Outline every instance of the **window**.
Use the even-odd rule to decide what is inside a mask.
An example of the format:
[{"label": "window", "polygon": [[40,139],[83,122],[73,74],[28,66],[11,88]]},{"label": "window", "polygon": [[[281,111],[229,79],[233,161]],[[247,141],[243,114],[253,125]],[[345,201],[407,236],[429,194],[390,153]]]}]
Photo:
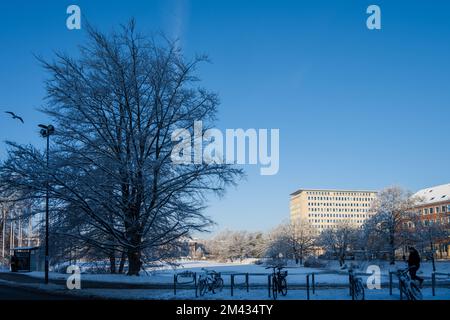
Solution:
[{"label": "window", "polygon": [[429,211],[430,214],[433,214],[434,212],[434,208],[430,208]]}]

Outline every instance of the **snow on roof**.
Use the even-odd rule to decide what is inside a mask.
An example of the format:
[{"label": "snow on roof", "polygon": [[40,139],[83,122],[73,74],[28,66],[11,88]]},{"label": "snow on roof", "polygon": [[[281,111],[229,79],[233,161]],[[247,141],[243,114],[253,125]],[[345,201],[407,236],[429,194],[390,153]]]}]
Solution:
[{"label": "snow on roof", "polygon": [[433,203],[437,202],[450,201],[450,183],[446,184],[432,187],[420,190],[413,195],[413,197],[420,197],[421,199],[420,204],[424,204]]}]

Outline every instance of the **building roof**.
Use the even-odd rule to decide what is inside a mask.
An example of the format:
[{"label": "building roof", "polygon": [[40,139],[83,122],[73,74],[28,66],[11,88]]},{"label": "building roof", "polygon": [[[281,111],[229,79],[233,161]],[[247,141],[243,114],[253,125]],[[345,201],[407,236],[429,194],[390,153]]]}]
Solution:
[{"label": "building roof", "polygon": [[371,190],[356,190],[338,189],[309,189],[303,188],[305,189],[299,189],[289,195],[293,196],[296,195],[304,191],[317,191],[334,192],[360,192],[373,193],[377,193],[377,191]]},{"label": "building roof", "polygon": [[413,195],[413,197],[418,197],[420,198],[419,205],[434,203],[446,201],[450,201],[450,183],[446,184],[432,187],[420,190]]}]

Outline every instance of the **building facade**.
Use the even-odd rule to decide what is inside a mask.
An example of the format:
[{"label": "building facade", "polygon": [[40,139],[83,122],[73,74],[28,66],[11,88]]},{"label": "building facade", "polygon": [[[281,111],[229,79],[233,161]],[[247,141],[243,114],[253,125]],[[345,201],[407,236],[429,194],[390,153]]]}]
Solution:
[{"label": "building facade", "polygon": [[[413,211],[425,225],[440,224],[446,228],[450,228],[450,184],[445,184],[420,190],[413,195],[417,200],[417,203],[414,208]],[[450,256],[450,238],[447,237],[442,239],[437,239],[434,250],[437,255],[441,258]]]},{"label": "building facade", "polygon": [[376,197],[377,192],[364,190],[332,190],[310,189],[299,189],[290,195],[290,217],[293,222],[300,219],[309,221],[317,234],[319,234],[324,230],[333,228],[344,222],[349,223],[356,227],[362,226],[364,222],[374,214],[371,210],[372,203]]},{"label": "building facade", "polygon": [[418,199],[415,209],[416,214],[423,220],[427,223],[450,223],[450,184],[445,184],[420,190],[412,196]]}]

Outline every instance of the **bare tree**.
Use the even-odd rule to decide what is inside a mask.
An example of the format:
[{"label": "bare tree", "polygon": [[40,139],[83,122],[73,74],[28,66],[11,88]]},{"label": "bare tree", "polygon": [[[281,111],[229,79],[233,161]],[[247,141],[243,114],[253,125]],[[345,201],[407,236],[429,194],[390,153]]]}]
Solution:
[{"label": "bare tree", "polygon": [[372,210],[376,212],[370,222],[372,226],[372,230],[380,240],[387,242],[391,264],[395,264],[395,253],[396,249],[403,245],[408,238],[408,231],[404,224],[410,215],[412,209],[417,201],[417,199],[412,198],[410,193],[398,187],[389,187],[377,193],[379,194],[374,202]]},{"label": "bare tree", "polygon": [[217,163],[210,164],[176,165],[170,160],[174,144],[170,137],[174,130],[183,128],[192,132],[194,121],[203,120],[203,131],[213,124],[219,100],[216,94],[198,86],[196,67],[207,59],[202,55],[186,61],[177,44],[160,38],[148,37],[138,33],[133,20],[118,32],[107,35],[88,26],[88,43],[81,48],[79,57],[75,58],[59,53],[54,61],[39,60],[50,75],[46,83],[48,105],[43,109],[57,129],[51,148],[50,169],[46,168],[43,154],[31,146],[24,146],[9,142],[9,157],[1,169],[3,187],[19,189],[31,197],[43,197],[48,175],[52,205],[52,221],[57,221],[56,214],[64,211],[64,217],[71,222],[64,235],[82,240],[105,251],[119,250],[127,254],[129,266],[128,275],[138,275],[144,258],[143,251],[150,257],[149,251],[156,251],[193,231],[205,231],[213,222],[203,214],[206,192],[222,194],[227,185],[235,183],[242,171],[231,166]]},{"label": "bare tree", "polygon": [[[305,257],[312,252],[315,246],[316,237],[312,226],[307,219],[299,219],[292,222],[281,225],[274,230],[272,243],[268,245],[279,247],[279,251],[282,246],[286,248],[282,250],[287,257],[291,257],[295,260],[296,264],[302,264]],[[282,242],[285,242],[284,246],[281,245]]]},{"label": "bare tree", "polygon": [[435,247],[441,243],[446,244],[450,235],[449,231],[450,227],[449,221],[447,217],[442,217],[438,219],[434,220],[425,219],[416,213],[413,213],[410,221],[407,222],[408,225],[411,232],[414,236],[413,240],[415,241],[416,245],[423,249],[428,247],[429,253],[429,258],[431,258],[432,263],[433,271],[436,271],[435,256]]},{"label": "bare tree", "polygon": [[279,225],[268,233],[266,242],[265,247],[264,256],[272,260],[274,265],[275,264],[283,263],[285,258],[293,257],[292,246],[288,235],[286,232],[285,225]]},{"label": "bare tree", "polygon": [[352,247],[357,240],[357,230],[354,226],[347,222],[342,222],[335,227],[322,231],[317,240],[317,244],[338,258],[339,263],[341,267],[344,266],[346,257]]},{"label": "bare tree", "polygon": [[206,247],[211,257],[221,260],[229,260],[233,261],[238,259],[242,261],[244,258],[255,257],[259,256],[261,252],[262,242],[264,241],[262,233],[251,233],[244,231],[236,231],[224,230],[211,239],[206,241]]}]

